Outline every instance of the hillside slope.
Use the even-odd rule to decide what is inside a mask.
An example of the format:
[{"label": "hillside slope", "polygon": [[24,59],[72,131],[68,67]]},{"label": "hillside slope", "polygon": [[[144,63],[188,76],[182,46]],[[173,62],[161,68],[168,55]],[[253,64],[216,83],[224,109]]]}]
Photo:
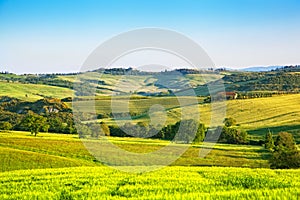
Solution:
[{"label": "hillside slope", "polygon": [[14,83],[0,82],[0,96],[6,96],[13,97],[24,100],[28,101],[32,101],[40,99],[47,97],[58,98],[62,98],[69,97],[73,96],[73,90],[66,88],[59,87],[39,84],[34,84]]},{"label": "hillside slope", "polygon": [[[96,143],[102,141],[84,139],[84,143],[75,135],[58,134],[40,133],[37,137],[31,136],[29,132],[0,132],[0,161],[0,171],[8,171],[21,169],[54,168],[81,166],[92,166],[101,165],[101,162],[98,161],[90,154],[85,145],[89,142]],[[215,145],[208,155],[204,158],[199,157],[199,150],[206,149],[208,144],[199,145],[190,145],[187,151],[172,164],[176,166],[217,166],[238,167],[265,168],[269,167],[268,161],[269,153],[263,147],[257,146],[234,145],[220,144]],[[108,139],[114,144],[120,148],[130,152],[141,153],[147,153],[155,151],[169,144],[169,141],[153,139],[111,137]]]},{"label": "hillside slope", "polygon": [[[281,131],[287,131],[293,133],[297,141],[300,142],[300,94],[291,94],[289,95],[279,95],[271,97],[247,99],[239,99],[226,101],[226,103],[215,102],[214,105],[217,108],[221,108],[226,106],[226,116],[235,118],[237,120],[238,128],[247,130],[251,135],[264,136],[269,130],[275,134]],[[150,119],[148,114],[149,108],[154,105],[160,105],[166,110],[167,118],[167,123],[175,123],[180,120],[181,107],[176,97],[151,97],[153,98],[139,99],[132,99],[129,101],[129,110],[132,115],[132,120],[123,120],[122,123],[143,121],[149,122]],[[211,118],[211,104],[203,103],[203,98],[198,98],[199,104],[186,107],[191,117],[196,112],[200,112],[200,120],[209,127]],[[98,97],[95,102],[97,113],[105,116],[100,120],[110,124],[114,124],[114,118],[109,118],[111,114],[111,99],[109,99]],[[122,108],[127,108],[128,102],[125,98],[116,98],[112,100],[116,110],[122,110]],[[84,106],[89,105],[86,101],[77,101],[77,105],[82,111],[87,110]],[[188,97],[180,97],[183,98],[190,98]]]}]

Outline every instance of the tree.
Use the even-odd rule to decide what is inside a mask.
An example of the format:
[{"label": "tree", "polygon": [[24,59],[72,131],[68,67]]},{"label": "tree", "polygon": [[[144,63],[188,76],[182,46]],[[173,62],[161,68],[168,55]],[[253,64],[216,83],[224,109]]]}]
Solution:
[{"label": "tree", "polygon": [[300,167],[300,154],[295,143],[293,135],[289,133],[285,132],[282,132],[278,134],[278,135],[275,142],[275,146],[274,151],[270,160],[271,168],[283,169],[298,168]]},{"label": "tree", "polygon": [[204,138],[205,138],[206,128],[204,124],[200,123],[198,127],[198,129],[196,133],[195,137],[193,141],[194,143],[198,143],[203,142]]},{"label": "tree", "polygon": [[223,130],[223,127],[221,126],[219,126],[213,129],[208,129],[206,133],[206,136],[205,137],[206,141],[214,142],[218,140],[220,143],[221,141],[220,137]]},{"label": "tree", "polygon": [[0,130],[6,130],[7,131],[12,129],[12,124],[8,122],[0,122]]},{"label": "tree", "polygon": [[297,150],[297,148],[295,144],[295,141],[293,135],[287,132],[280,132],[277,137],[275,143],[275,150],[278,151],[293,151]]},{"label": "tree", "polygon": [[99,138],[99,136],[100,136],[102,132],[101,133],[101,128],[99,123],[90,123],[88,124],[87,125],[90,130],[91,136],[91,137],[95,138]]},{"label": "tree", "polygon": [[136,127],[137,136],[143,138],[147,138],[149,133],[149,125],[145,122],[138,122],[135,127]]},{"label": "tree", "polygon": [[235,138],[237,144],[248,144],[249,140],[248,137],[248,133],[244,130],[238,130]]},{"label": "tree", "polygon": [[126,122],[121,128],[122,131],[128,136],[138,137],[138,133],[137,133],[135,125],[129,122]]},{"label": "tree", "polygon": [[47,119],[42,116],[32,113],[28,113],[30,114],[27,114],[21,123],[23,127],[24,127],[32,133],[30,134],[34,134],[36,136],[41,130],[46,131],[48,131],[49,126],[50,125],[46,124]]},{"label": "tree", "polygon": [[237,130],[237,129],[224,126],[221,133],[219,140],[219,142],[227,143],[232,144],[247,144],[248,142],[248,135],[246,131],[242,130]]},{"label": "tree", "polygon": [[178,141],[181,141],[185,143],[189,143],[193,142],[197,143],[198,142],[202,142],[205,136],[205,125],[198,122],[192,119],[187,119],[189,120],[182,120],[178,122],[174,125],[172,126],[170,132],[171,130],[172,135],[176,134],[176,138],[174,138]]},{"label": "tree", "polygon": [[81,123],[76,123],[76,129],[79,136],[79,138],[86,138],[87,136],[91,136],[92,134],[92,132],[89,126],[86,125]]},{"label": "tree", "polygon": [[163,136],[162,137],[162,139],[171,140],[173,140],[178,130],[178,128],[176,124],[174,125],[169,124],[166,126],[161,130],[159,135]]},{"label": "tree", "polygon": [[229,118],[225,118],[223,122],[226,127],[230,127],[235,125],[236,124],[236,120],[234,118],[230,117]]},{"label": "tree", "polygon": [[74,126],[74,121],[72,113],[63,112],[60,112],[56,113],[49,113],[45,116],[47,119],[47,123],[49,126],[49,132],[72,134],[76,133],[75,124]]},{"label": "tree", "polygon": [[62,132],[63,128],[62,126],[63,122],[63,119],[62,119],[56,115],[59,115],[56,113],[54,113],[47,116],[49,127],[50,125],[49,130],[51,132],[55,132],[57,133]]},{"label": "tree", "polygon": [[87,135],[89,135],[94,138],[99,138],[99,136],[110,136],[110,130],[108,126],[103,122],[99,122],[101,123],[91,123],[87,124],[88,131],[86,128],[82,127],[81,128],[80,125],[78,130],[82,133],[80,134],[85,137]]},{"label": "tree", "polygon": [[102,122],[100,122],[100,126],[103,134],[106,136],[110,136],[110,130],[106,123]]},{"label": "tree", "polygon": [[123,137],[129,136],[119,127],[117,126],[109,126],[110,134],[110,136]]},{"label": "tree", "polygon": [[271,151],[273,151],[274,147],[275,147],[274,144],[273,135],[270,131],[266,134],[265,139],[265,148]]}]

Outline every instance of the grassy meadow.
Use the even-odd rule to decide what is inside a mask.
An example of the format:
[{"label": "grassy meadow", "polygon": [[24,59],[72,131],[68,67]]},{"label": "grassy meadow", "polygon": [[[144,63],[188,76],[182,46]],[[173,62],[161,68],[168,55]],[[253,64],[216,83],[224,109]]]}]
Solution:
[{"label": "grassy meadow", "polygon": [[282,170],[235,168],[213,167],[182,167],[172,166],[166,167],[158,171],[136,174],[123,172],[103,166],[104,167],[80,167],[70,168],[23,170],[0,173],[1,190],[0,197],[2,200],[9,199],[74,199],[296,199],[300,196],[300,182],[298,178],[300,170]]},{"label": "grassy meadow", "polygon": [[[0,132],[0,157],[1,161],[0,174],[0,199],[100,199],[259,199],[297,199],[300,194],[299,188],[300,184],[298,177],[300,170],[270,170],[267,161],[269,154],[260,146],[216,144],[212,151],[204,158],[199,158],[199,150],[206,148],[208,144],[193,145],[171,166],[167,166],[155,171],[143,173],[130,173],[119,171],[117,167],[113,168],[102,165],[91,156],[80,139],[75,135],[54,134],[40,133],[36,138],[27,132],[12,132]],[[148,153],[169,144],[168,141],[151,139],[121,138],[109,138],[112,143],[128,151],[140,153]],[[130,170],[135,171],[135,166],[124,166]],[[98,142],[98,140],[92,140],[89,142]]]},{"label": "grassy meadow", "polygon": [[[44,168],[57,168],[64,167],[87,166],[96,166],[101,165],[89,152],[77,135],[52,134],[44,133],[40,133],[36,138],[27,132],[13,132],[0,132],[0,157],[1,161],[0,171],[5,171],[25,169]],[[202,149],[207,149],[209,144],[190,145],[186,152],[171,165],[178,166],[210,166],[264,168],[269,168],[268,160],[269,154],[263,147],[255,146],[216,144],[207,156],[204,158],[199,157],[199,154]],[[169,144],[169,141],[150,139],[125,138],[111,137],[110,142],[122,149],[132,152],[141,153],[147,153],[155,151]],[[97,140],[92,140],[84,139],[85,142],[100,142]]]},{"label": "grassy meadow", "polygon": [[0,96],[6,96],[13,97],[27,101],[33,101],[47,97],[59,98],[63,98],[73,96],[73,90],[66,88],[59,87],[46,85],[33,84],[15,83],[0,82]]}]

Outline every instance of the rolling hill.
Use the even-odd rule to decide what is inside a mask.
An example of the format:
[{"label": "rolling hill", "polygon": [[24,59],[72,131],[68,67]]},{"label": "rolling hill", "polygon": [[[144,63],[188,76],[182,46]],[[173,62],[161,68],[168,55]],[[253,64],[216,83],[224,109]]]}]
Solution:
[{"label": "rolling hill", "polygon": [[[299,170],[270,170],[269,158],[272,154],[262,146],[223,144],[216,144],[205,158],[199,157],[199,152],[211,148],[211,143],[187,144],[175,144],[187,149],[174,163],[159,170],[145,173],[125,173],[122,169],[135,172],[137,163],[132,162],[130,166],[119,166],[114,169],[106,166],[89,153],[85,145],[90,144],[101,144],[101,137],[97,139],[79,139],[78,135],[66,134],[40,133],[36,138],[28,132],[14,131],[0,131],[0,191],[0,199],[210,199],[277,199],[296,199],[300,194]],[[132,119],[119,119],[124,123],[150,122],[149,108],[152,112],[150,116],[155,116],[159,119],[166,115],[165,125],[172,124],[180,120],[182,108],[187,110],[191,118],[196,112],[200,112],[200,120],[209,127],[212,116],[212,104],[202,96],[206,82],[201,75],[188,73],[174,79],[167,79],[167,85],[174,85],[178,88],[183,88],[189,84],[199,93],[195,104],[180,105],[180,101],[189,102],[191,96],[176,97],[158,81],[165,80],[152,74],[137,74],[125,77],[119,74],[100,74],[96,72],[90,72],[82,77],[87,88],[91,86],[97,88],[96,95],[86,96],[77,96],[74,102],[69,98],[76,92],[70,86],[77,81],[76,74],[43,76],[36,75],[20,76],[9,74],[0,76],[0,96],[5,96],[1,102],[1,119],[15,120],[11,116],[18,116],[30,110],[43,116],[51,117],[53,124],[58,123],[65,128],[68,123],[73,126],[73,120],[62,120],[72,116],[70,109],[75,105],[83,111],[90,112],[89,105],[95,105],[97,118],[88,120],[82,122],[103,121],[109,125],[114,125],[112,101],[120,116],[128,108]],[[275,134],[281,131],[288,131],[294,135],[298,143],[300,142],[300,94],[295,94],[299,86],[295,84],[290,89],[282,86],[298,80],[298,74],[293,67],[293,71],[272,72],[263,74],[253,73],[240,73],[222,72],[222,74],[205,74],[208,81],[226,80],[226,88],[230,90],[241,88],[249,88],[243,94],[251,92],[257,93],[262,91],[253,90],[253,83],[258,89],[264,87],[265,91],[273,93],[268,97],[255,95],[223,102],[214,102],[215,109],[226,109],[226,117],[234,117],[238,123],[234,128],[247,130],[253,139],[260,140],[269,131]],[[126,151],[139,154],[144,154],[155,151],[171,143],[167,140],[120,137],[108,137],[109,141],[114,145]],[[285,92],[272,91],[268,89],[279,86],[283,87]],[[269,85],[259,85],[266,80],[275,80]],[[278,75],[281,82],[276,82]]]},{"label": "rolling hill", "polygon": [[[79,139],[77,135],[58,134],[42,133],[36,137],[32,136],[29,132],[19,132],[13,131],[11,132],[0,132],[0,158],[2,161],[0,165],[0,171],[6,171],[26,169],[45,168],[57,168],[83,166],[97,166],[102,165],[99,161],[95,160],[94,156],[90,154],[83,142],[95,142],[100,144],[101,141],[84,139],[84,140]],[[204,158],[199,157],[200,150],[208,148],[209,144],[200,144],[196,145],[190,145],[187,151],[172,164],[175,166],[221,166],[226,167],[233,166],[237,167],[264,168],[270,167],[267,160],[270,155],[263,147],[257,146],[234,145],[220,144],[215,145],[208,155]],[[147,153],[155,151],[171,143],[168,141],[154,139],[132,138],[127,138],[111,137],[110,140],[113,144],[127,151],[139,153]]]},{"label": "rolling hill", "polygon": [[[226,116],[235,118],[238,124],[237,128],[247,130],[251,135],[263,137],[269,130],[275,134],[281,131],[287,131],[293,133],[297,141],[300,142],[300,127],[299,123],[300,119],[300,110],[299,106],[300,102],[300,94],[295,94],[291,95],[279,95],[271,97],[247,99],[242,99],[230,100],[225,103],[215,102],[214,105],[217,106],[226,107]],[[110,118],[111,113],[112,101],[115,106],[115,110],[123,110],[129,106],[129,111],[132,116],[131,120],[124,119],[123,123],[134,121],[132,122],[136,123],[140,121],[149,122],[149,108],[154,105],[160,105],[166,110],[167,120],[166,124],[173,123],[173,124],[180,120],[181,107],[177,97],[155,97],[139,99],[132,99],[129,101],[125,98],[116,98],[110,99],[98,97],[96,98],[95,103],[96,112],[105,116],[99,120],[104,121],[108,124],[114,124],[114,118]],[[209,127],[211,118],[211,105],[207,103],[203,103],[203,98],[198,98],[198,103],[200,104],[187,106],[188,111],[192,117],[194,112],[200,112],[200,120]],[[81,101],[75,102],[77,107],[79,107],[81,111],[89,111],[86,107],[92,103],[88,100],[83,100]],[[189,97],[180,97],[184,99]]]},{"label": "rolling hill", "polygon": [[[174,95],[166,86],[171,86],[179,90],[188,86],[194,88],[196,93],[201,96],[208,96],[206,85],[207,82],[216,82],[221,79],[225,84],[226,90],[233,91],[237,91],[239,99],[227,101],[222,107],[226,106],[227,117],[232,117],[236,119],[238,124],[237,128],[246,130],[252,135],[262,137],[266,132],[270,131],[276,134],[281,131],[288,131],[294,134],[298,142],[300,137],[299,128],[300,115],[299,106],[299,94],[297,94],[299,87],[299,66],[289,66],[269,72],[248,72],[208,71],[200,72],[188,70],[178,70],[167,72],[153,73],[127,70],[123,69],[97,70],[85,73],[75,74],[31,75],[0,74],[0,96],[8,96],[18,98],[25,101],[34,101],[46,97],[63,98],[73,96],[75,92],[71,86],[74,83],[84,82],[83,91],[87,87],[92,87],[96,88],[96,94],[95,105],[99,121],[104,121],[108,124],[114,124],[111,107],[112,98],[117,111],[121,114],[128,105],[132,119],[128,120],[136,123],[140,121],[145,122],[149,122],[149,116],[148,111],[152,106],[159,105],[163,107],[167,116],[166,124],[174,123],[180,119],[180,114],[181,110],[178,99]],[[211,105],[203,102],[206,97],[197,97],[198,104],[186,106],[192,116],[195,111],[200,111],[202,122],[209,126],[211,111]],[[84,111],[88,103],[89,96],[79,96],[76,105]],[[129,122],[125,118],[122,123]],[[129,104],[126,100],[130,98]],[[188,99],[189,97],[179,97]],[[110,97],[113,93],[114,97]],[[69,104],[71,108],[71,101]]]},{"label": "rolling hill", "polygon": [[28,101],[32,101],[40,99],[47,97],[58,98],[63,98],[73,96],[74,93],[72,89],[59,87],[57,86],[52,86],[40,84],[29,84],[21,83],[1,82],[0,80],[0,96],[6,96],[13,97],[24,100]]}]

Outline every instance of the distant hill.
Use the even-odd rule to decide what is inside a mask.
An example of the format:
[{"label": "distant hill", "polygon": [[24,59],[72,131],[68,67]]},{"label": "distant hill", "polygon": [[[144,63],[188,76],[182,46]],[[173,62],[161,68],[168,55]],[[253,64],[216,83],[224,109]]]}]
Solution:
[{"label": "distant hill", "polygon": [[[125,68],[99,69],[84,73],[60,74],[31,74],[17,75],[9,73],[0,73],[0,96],[7,96],[14,97],[28,101],[32,101],[44,98],[64,98],[73,96],[74,92],[77,96],[92,96],[96,94],[98,96],[124,95],[157,96],[171,96],[177,93],[191,88],[195,89],[197,95],[202,96],[208,96],[209,94],[207,87],[207,83],[214,83],[223,82],[227,91],[244,92],[253,92],[262,91],[296,93],[300,91],[300,65],[294,66],[277,66],[263,67],[247,68],[242,71],[233,71],[222,68],[216,70],[210,69],[200,71],[189,69],[178,69],[170,71],[156,72],[145,72],[129,68]],[[79,87],[74,91],[74,83],[78,83]]]},{"label": "distant hill", "polygon": [[[248,97],[265,95],[263,96],[269,96],[274,93],[276,94],[289,93],[300,93],[300,66],[286,66],[281,68],[277,68],[273,70],[265,72],[251,72],[237,71],[226,73],[221,79],[211,83],[212,84],[224,84],[226,91],[234,91]],[[206,96],[210,95],[207,88],[207,84],[204,84],[195,88],[196,94],[202,96]]]},{"label": "distant hill", "polygon": [[244,68],[240,69],[240,71],[251,72],[260,72],[277,71],[284,71],[288,72],[289,70],[289,72],[296,71],[300,71],[300,65],[292,65],[288,66],[266,66],[268,67],[262,66],[254,67]]},{"label": "distant hill", "polygon": [[262,66],[257,66],[259,67],[252,67],[244,68],[240,69],[240,71],[253,72],[265,72],[269,71],[283,68],[285,66],[270,66],[266,67]]}]

